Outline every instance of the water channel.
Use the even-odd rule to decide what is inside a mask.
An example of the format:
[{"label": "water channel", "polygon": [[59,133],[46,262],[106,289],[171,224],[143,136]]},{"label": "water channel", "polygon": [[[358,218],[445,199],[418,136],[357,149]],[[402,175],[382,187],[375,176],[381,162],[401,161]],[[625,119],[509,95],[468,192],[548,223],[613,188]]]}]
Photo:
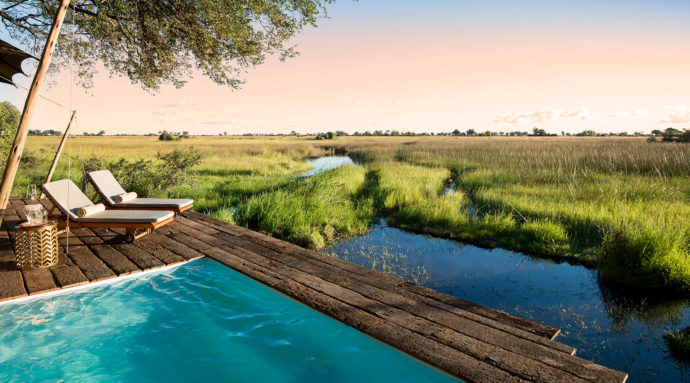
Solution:
[{"label": "water channel", "polygon": [[[577,356],[629,373],[629,382],[661,382],[686,381],[690,376],[690,368],[672,357],[663,338],[665,331],[679,329],[690,325],[690,302],[686,299],[673,299],[645,296],[632,296],[628,293],[611,290],[599,281],[596,270],[577,265],[556,262],[502,249],[485,249],[451,240],[413,233],[389,226],[381,219],[366,234],[346,239],[324,250],[324,252],[357,264],[396,275],[411,281],[463,299],[556,327],[563,330],[556,340],[577,348]],[[338,161],[331,158],[311,164],[351,164],[339,157]],[[314,168],[313,174],[326,170]]]}]

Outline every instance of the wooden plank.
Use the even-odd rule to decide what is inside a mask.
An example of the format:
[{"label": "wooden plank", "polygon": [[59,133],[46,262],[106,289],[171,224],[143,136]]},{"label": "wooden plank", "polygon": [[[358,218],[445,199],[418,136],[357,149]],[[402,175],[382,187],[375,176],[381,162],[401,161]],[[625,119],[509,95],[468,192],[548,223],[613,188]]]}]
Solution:
[{"label": "wooden plank", "polygon": [[[121,253],[125,256],[141,270],[143,271],[161,267],[166,265],[161,260],[145,251],[130,244],[124,243],[120,243],[113,241],[109,246]],[[102,238],[111,239],[111,233],[106,231],[105,229],[93,228],[92,231],[97,235]]]},{"label": "wooden plank", "polygon": [[199,251],[199,249],[189,247],[162,234],[163,233],[170,233],[166,230],[158,230],[147,237],[152,242],[156,243],[166,248],[172,252],[187,260],[191,260],[200,258],[205,255]]},{"label": "wooden plank", "polygon": [[83,228],[72,229],[72,234],[78,236],[81,241],[87,245],[89,249],[117,275],[122,276],[136,273],[142,271],[137,266],[124,255],[115,249],[110,244],[105,244],[103,239],[91,230]]},{"label": "wooden plank", "polygon": [[[69,238],[69,245],[68,256],[76,266],[77,265],[84,275],[92,282],[113,278],[116,276],[116,273],[112,270],[100,259],[76,236],[70,235]],[[66,246],[68,239],[63,237],[60,240],[61,245]]]},{"label": "wooden plank", "polygon": [[53,279],[53,275],[49,269],[43,268],[42,269],[20,270],[24,279],[27,291],[30,295],[57,290],[60,289]]},{"label": "wooden plank", "polygon": [[231,253],[215,247],[209,247],[202,250],[205,255],[252,278],[257,280],[334,318],[350,325],[372,336],[440,368],[470,381],[514,382],[524,381],[519,378],[482,361],[477,360],[447,346],[400,326],[356,308],[275,272],[269,267],[262,267]]},{"label": "wooden plank", "polygon": [[[13,251],[4,247],[0,251],[0,301],[12,299],[29,295],[26,291],[22,274],[16,266],[16,260]],[[4,245],[6,245],[10,242],[8,238],[0,238],[0,242]],[[0,230],[0,232],[7,232],[4,230]]]},{"label": "wooden plank", "polygon": [[188,261],[186,259],[172,252],[166,248],[155,242],[150,240],[147,236],[133,243],[133,245],[144,251],[145,251],[159,259],[167,265],[171,265]]},{"label": "wooden plank", "polygon": [[61,288],[67,288],[85,284],[89,283],[89,279],[84,275],[78,267],[70,262],[70,264],[57,265],[50,268],[50,270],[53,274],[58,286]]},{"label": "wooden plank", "polygon": [[22,273],[18,270],[8,270],[2,269],[0,272],[0,301],[4,301],[27,296],[28,294],[25,288]]},{"label": "wooden plank", "polygon": [[[473,349],[477,347],[488,347],[493,355],[503,356],[505,363],[523,357],[535,362],[542,363],[560,371],[568,377],[568,373],[588,381],[620,381],[626,374],[610,370],[548,347],[544,344],[534,343],[515,336],[451,314],[398,295],[354,280],[337,269],[329,270],[310,262],[294,257],[294,255],[270,254],[271,250],[254,247],[253,252],[259,256],[267,256],[301,271],[310,276],[317,276],[327,282],[332,282],[336,285],[379,302],[384,313],[389,312],[392,308],[399,309],[392,319],[401,318],[399,324],[406,326],[416,323],[416,327],[409,330],[428,331],[436,340],[454,347],[460,344],[467,349]],[[213,240],[213,236],[198,232],[193,233],[198,240]],[[557,344],[534,335],[535,340]],[[362,308],[366,310],[374,306],[368,301]],[[177,236],[184,238],[187,234],[178,233]],[[519,357],[511,356],[510,353],[517,353]],[[522,364],[530,363],[523,359]],[[491,346],[500,347],[492,350]],[[553,374],[560,374],[547,369]],[[542,377],[547,381],[552,378]],[[425,320],[430,319],[431,324]]]}]

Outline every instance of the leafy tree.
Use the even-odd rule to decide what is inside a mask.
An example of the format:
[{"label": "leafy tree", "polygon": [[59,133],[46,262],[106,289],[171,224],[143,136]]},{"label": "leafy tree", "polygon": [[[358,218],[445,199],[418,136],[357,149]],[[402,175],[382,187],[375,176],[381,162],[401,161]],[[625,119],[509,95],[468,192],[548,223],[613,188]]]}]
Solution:
[{"label": "leafy tree", "polygon": [[[325,13],[325,5],[335,0],[170,0],[166,1],[90,0],[73,0],[66,16],[61,42],[56,47],[56,54],[53,62],[57,68],[66,64],[68,58],[75,59],[81,86],[89,86],[97,63],[101,62],[113,74],[126,76],[134,83],[151,90],[157,90],[162,84],[183,85],[194,66],[216,83],[238,88],[242,82],[240,76],[246,68],[262,63],[267,54],[278,54],[281,60],[295,56],[297,52],[288,40],[307,26],[316,26],[317,19]],[[30,46],[34,52],[41,52],[59,2],[39,0],[0,0],[0,19],[10,36]]]},{"label": "leafy tree", "polygon": [[679,138],[679,142],[690,142],[690,129],[684,129],[683,133],[681,134]]},{"label": "leafy tree", "polygon": [[468,129],[466,132],[467,136],[476,136],[477,134],[475,130],[473,129]]},{"label": "leafy tree", "polygon": [[159,133],[159,140],[162,141],[173,141],[177,139],[174,134],[165,130]]},{"label": "leafy tree", "polygon": [[596,136],[596,132],[593,130],[586,130],[582,132],[576,134],[576,136]]},{"label": "leafy tree", "polygon": [[21,115],[19,111],[15,106],[8,102],[2,102],[0,105],[0,159],[6,159],[12,146]]},{"label": "leafy tree", "polygon": [[678,140],[682,133],[680,130],[673,128],[668,127],[670,128],[665,129],[662,136],[663,136],[662,141],[665,142],[673,142]]}]

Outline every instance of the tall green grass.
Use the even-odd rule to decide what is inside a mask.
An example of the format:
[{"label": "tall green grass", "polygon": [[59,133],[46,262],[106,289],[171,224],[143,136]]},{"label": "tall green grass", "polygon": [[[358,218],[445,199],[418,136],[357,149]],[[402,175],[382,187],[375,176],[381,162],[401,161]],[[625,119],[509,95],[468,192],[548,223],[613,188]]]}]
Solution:
[{"label": "tall green grass", "polygon": [[297,244],[319,249],[341,237],[364,232],[373,220],[373,206],[368,199],[357,199],[357,195],[365,180],[365,169],[351,167],[342,167],[307,178],[295,178],[285,187],[278,190],[254,196],[239,206],[235,218],[237,223],[263,231]]},{"label": "tall green grass", "polygon": [[639,139],[563,138],[544,139],[508,138],[417,139],[413,141],[387,145],[364,143],[350,146],[351,156],[374,167],[392,160],[436,171],[444,168],[450,171],[464,200],[460,203],[439,195],[427,194],[395,212],[391,221],[401,227],[452,237],[486,246],[499,246],[543,256],[571,259],[599,267],[603,280],[628,286],[690,289],[690,146],[681,144],[655,145]]},{"label": "tall green grass", "polygon": [[[167,143],[149,137],[80,137],[72,140],[72,179],[81,182],[81,160],[95,155],[106,159],[154,159],[157,154],[194,146],[203,154],[203,161],[192,169],[186,184],[160,192],[166,196],[195,198],[194,209],[316,249],[344,236],[363,231],[374,215],[384,216],[394,225],[487,246],[499,246],[541,256],[570,259],[600,268],[602,280],[626,286],[672,288],[690,292],[690,145],[677,143],[653,144],[634,138],[591,138],[373,137],[342,137],[330,145],[307,138],[201,137]],[[28,183],[42,183],[59,137],[30,137],[12,195],[23,195]],[[347,152],[362,168],[345,168],[308,179],[295,178],[309,167],[304,158],[326,154],[334,150]],[[67,160],[61,159],[54,179],[67,177]],[[443,190],[452,178],[457,193],[446,195]]]}]

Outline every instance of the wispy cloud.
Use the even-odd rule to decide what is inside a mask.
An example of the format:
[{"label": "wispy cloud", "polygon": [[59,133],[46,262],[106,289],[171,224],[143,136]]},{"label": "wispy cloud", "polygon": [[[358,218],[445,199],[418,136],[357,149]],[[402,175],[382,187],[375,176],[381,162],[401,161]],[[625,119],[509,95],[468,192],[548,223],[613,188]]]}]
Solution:
[{"label": "wispy cloud", "polygon": [[610,116],[615,117],[619,117],[623,118],[630,117],[639,117],[646,116],[649,114],[648,110],[640,109],[633,109],[631,110],[621,111],[617,111]]},{"label": "wispy cloud", "polygon": [[236,117],[233,117],[228,119],[212,120],[202,121],[201,124],[208,125],[227,125],[236,123],[238,121]]},{"label": "wispy cloud", "polygon": [[690,122],[690,108],[686,105],[679,105],[677,106],[665,106],[665,109],[671,110],[670,114],[667,118],[660,121],[660,122],[665,123],[685,123]]},{"label": "wispy cloud", "polygon": [[350,105],[354,107],[371,107],[373,104],[371,102],[359,99],[350,104]]},{"label": "wispy cloud", "polygon": [[585,108],[580,108],[575,110],[555,109],[545,109],[532,112],[514,112],[506,108],[504,112],[495,117],[493,121],[495,123],[504,123],[513,124],[528,121],[540,123],[557,120],[561,118],[574,118],[582,120],[590,120],[597,116],[597,114]]}]

